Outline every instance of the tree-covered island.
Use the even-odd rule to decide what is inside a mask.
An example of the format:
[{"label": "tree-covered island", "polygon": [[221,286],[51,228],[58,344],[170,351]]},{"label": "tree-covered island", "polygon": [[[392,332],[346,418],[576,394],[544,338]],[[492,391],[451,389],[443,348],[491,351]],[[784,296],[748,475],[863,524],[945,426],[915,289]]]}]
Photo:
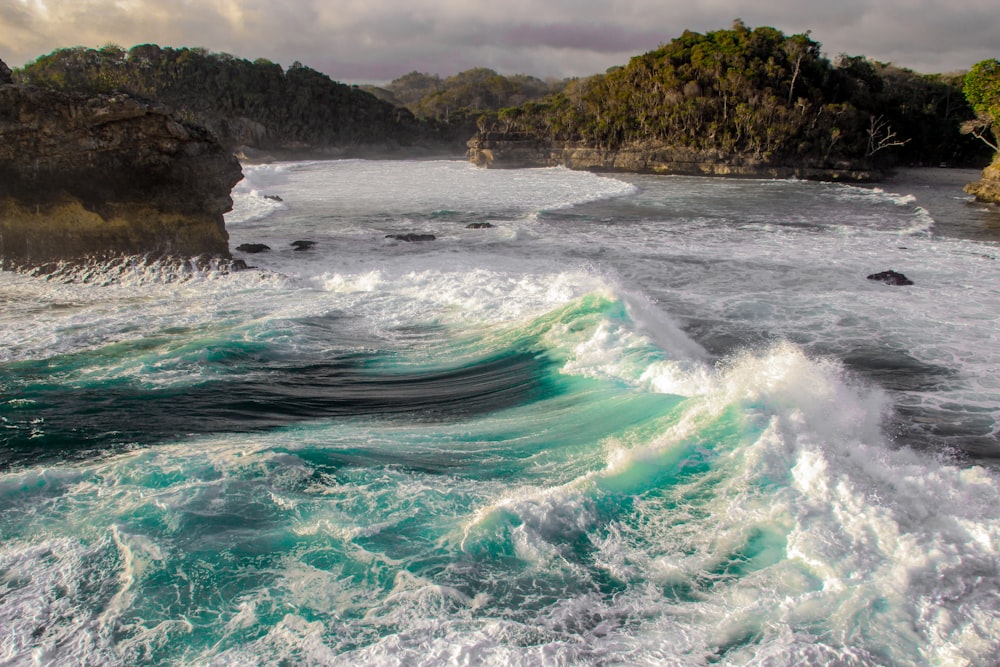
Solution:
[{"label": "tree-covered island", "polygon": [[962,94],[961,75],[923,75],[860,57],[841,56],[830,62],[808,33],[788,36],[771,27],[750,28],[737,20],[731,28],[701,34],[689,31],[655,50],[635,57],[623,67],[570,83],[564,90],[541,101],[527,103],[481,116],[478,134],[469,142],[471,159],[488,166],[565,165],[578,168],[702,174],[791,176],[859,180],[877,178],[880,171],[901,164],[983,164],[984,148],[959,132],[961,123],[975,116]]}]

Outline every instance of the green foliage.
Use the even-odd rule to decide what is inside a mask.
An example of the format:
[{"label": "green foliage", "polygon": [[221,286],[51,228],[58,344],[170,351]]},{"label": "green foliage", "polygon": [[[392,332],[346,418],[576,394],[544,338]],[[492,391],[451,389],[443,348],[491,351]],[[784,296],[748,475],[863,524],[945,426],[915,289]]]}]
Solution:
[{"label": "green foliage", "polygon": [[382,90],[372,92],[382,98],[405,106],[419,118],[429,119],[445,125],[468,125],[471,119],[477,120],[484,115],[488,118],[494,117],[499,109],[539,99],[552,92],[558,84],[550,84],[526,75],[503,76],[489,68],[473,68],[444,79],[437,76],[414,71],[394,80]]},{"label": "green foliage", "polygon": [[992,59],[982,61],[973,66],[964,78],[964,93],[975,111],[979,114],[989,115],[994,123],[1000,124],[1000,60]]},{"label": "green foliage", "polygon": [[439,76],[414,71],[394,80],[384,88],[366,87],[368,91],[380,98],[396,105],[404,106],[418,118],[430,123],[437,131],[439,138],[460,145],[464,144],[471,135],[495,125],[499,109],[539,99],[559,88],[559,84],[546,82],[523,74],[505,76],[487,68],[473,68],[444,79]]},{"label": "green foliage", "polygon": [[182,117],[210,128],[224,143],[232,147],[247,145],[259,148],[345,146],[364,144],[404,144],[414,141],[424,131],[411,114],[354,87],[339,83],[297,62],[283,72],[281,66],[262,58],[252,62],[226,54],[213,54],[201,48],[172,48],[146,44],[126,50],[111,44],[96,50],[79,47],[58,50],[24,67],[18,74],[21,82],[91,93],[121,91],[160,102],[176,109]]},{"label": "green foliage", "polygon": [[413,71],[394,80],[386,87],[387,91],[397,99],[400,105],[406,106],[415,112],[415,106],[419,104],[422,99],[443,89],[443,82],[439,76]]},{"label": "green foliage", "polygon": [[[980,62],[973,66],[964,78],[963,85],[964,94],[978,117],[965,125],[965,130],[984,141],[995,150],[1000,150],[1000,62],[996,59],[988,59]],[[994,140],[990,142],[986,135],[986,131],[992,131]]]},{"label": "green foliage", "polygon": [[540,102],[503,110],[489,131],[507,135],[529,135],[560,142],[578,142],[608,148],[651,142],[706,151],[718,150],[759,160],[807,162],[816,166],[857,165],[900,161],[949,162],[969,160],[976,150],[958,134],[958,124],[970,114],[954,80],[925,76],[858,57],[841,56],[834,65],[821,55],[820,45],[805,34],[787,36],[770,26],[751,29],[738,20],[731,29],[701,34],[689,31],[656,50],[632,58],[623,68],[610,68],[605,74],[577,80]]}]

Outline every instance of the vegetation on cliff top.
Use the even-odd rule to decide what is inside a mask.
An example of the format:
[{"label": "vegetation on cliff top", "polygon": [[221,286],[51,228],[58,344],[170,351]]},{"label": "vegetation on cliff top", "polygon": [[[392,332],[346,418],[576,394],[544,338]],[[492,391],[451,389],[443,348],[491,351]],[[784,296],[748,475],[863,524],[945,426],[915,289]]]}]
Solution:
[{"label": "vegetation on cliff top", "polygon": [[403,106],[420,119],[432,125],[444,136],[455,139],[462,146],[476,132],[479,117],[484,113],[494,114],[502,108],[519,105],[529,101],[538,100],[561,89],[567,81],[543,81],[535,77],[522,74],[504,76],[489,68],[472,68],[443,79],[438,75],[413,71],[394,80],[384,87],[366,86],[362,87],[379,98],[398,106]]},{"label": "vegetation on cliff top", "polygon": [[210,128],[227,147],[249,146],[264,149],[300,149],[373,145],[390,147],[411,145],[429,139],[424,127],[408,112],[357,88],[333,81],[328,76],[297,63],[286,69],[265,59],[250,61],[197,48],[172,48],[146,44],[126,50],[112,44],[99,49],[75,48],[59,49],[16,72],[19,82],[56,88],[94,93],[121,91],[168,105],[187,120]]},{"label": "vegetation on cliff top", "polygon": [[626,66],[570,83],[564,90],[543,100],[501,110],[496,117],[482,118],[480,138],[533,139],[559,143],[572,142],[614,150],[630,144],[652,143],[743,156],[770,163],[793,163],[821,167],[849,165],[869,167],[893,163],[974,164],[983,162],[982,149],[958,131],[961,122],[974,116],[961,92],[961,76],[925,75],[858,57],[840,56],[833,64],[821,54],[820,45],[805,34],[788,36],[771,27],[750,28],[737,20],[731,29],[701,34],[689,31],[656,50],[634,57]]},{"label": "vegetation on cliff top", "polygon": [[965,123],[963,130],[980,139],[995,151],[1000,151],[1000,60],[991,59],[978,62],[964,77],[964,93],[977,117]]},{"label": "vegetation on cliff top", "polygon": [[963,131],[981,140],[994,151],[993,162],[984,169],[981,179],[966,186],[964,190],[975,196],[978,201],[1000,203],[1000,62],[996,59],[988,59],[978,63],[964,76],[964,92],[977,116],[963,125]]},{"label": "vegetation on cliff top", "polygon": [[[857,56],[826,59],[808,33],[788,36],[771,27],[750,28],[737,20],[731,29],[699,34],[691,31],[602,75],[549,83],[526,75],[505,76],[480,67],[447,77],[411,71],[382,88],[344,85],[297,62],[287,69],[264,59],[250,61],[197,49],[142,45],[126,50],[111,44],[99,49],[60,49],[15,72],[20,82],[95,93],[119,90],[166,104],[188,120],[210,128],[227,147],[304,150],[412,146],[462,148],[471,134],[490,141],[527,139],[611,149],[648,144],[750,158],[760,163],[862,168],[909,164],[981,165],[989,159],[986,147],[959,127],[985,140],[995,123],[982,96],[991,89],[984,82],[966,101],[961,75],[921,74]],[[973,78],[987,82],[988,67]]]}]

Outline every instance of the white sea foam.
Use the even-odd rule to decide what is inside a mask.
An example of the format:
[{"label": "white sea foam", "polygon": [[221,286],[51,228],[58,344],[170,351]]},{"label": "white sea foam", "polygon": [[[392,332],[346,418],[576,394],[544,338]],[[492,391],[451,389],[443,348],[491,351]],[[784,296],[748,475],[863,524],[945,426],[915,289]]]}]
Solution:
[{"label": "white sea foam", "polygon": [[[205,352],[218,344],[240,343],[311,360],[341,349],[390,351],[400,363],[449,366],[531,340],[532,351],[558,361],[557,388],[533,404],[457,420],[316,419],[268,432],[192,438],[74,464],[53,463],[0,472],[2,586],[0,659],[13,664],[176,660],[181,663],[448,664],[579,664],[987,665],[997,653],[997,550],[1000,546],[1000,481],[993,470],[909,449],[882,432],[903,407],[929,420],[939,408],[979,419],[996,436],[998,340],[996,245],[932,237],[908,196],[828,184],[762,182],[767,199],[793,198],[796,211],[756,210],[746,181],[719,185],[736,203],[719,213],[699,180],[639,179],[649,206],[627,221],[608,225],[535,215],[537,210],[633,192],[631,184],[563,170],[488,173],[449,163],[358,162],[254,166],[244,186],[285,199],[271,214],[231,216],[235,228],[286,241],[304,230],[331,234],[311,252],[277,251],[259,260],[270,271],[160,278],[145,272],[120,280],[71,283],[0,273],[0,361],[66,365],[45,381],[73,386],[123,380],[154,389],[206,379]],[[874,377],[838,358],[888,364],[911,361],[927,384],[885,391]],[[501,219],[513,230],[470,241],[430,213],[444,209]],[[384,245],[380,225],[402,225],[392,210],[440,228],[443,243]],[[911,289],[866,282],[865,274],[892,267],[917,280]],[[14,395],[0,407],[31,409]]]},{"label": "white sea foam", "polygon": [[[440,211],[474,212],[485,211],[530,211],[556,208],[634,192],[634,187],[620,181],[584,172],[574,172],[561,168],[536,169],[508,173],[480,169],[464,161],[428,161],[419,163],[419,168],[406,161],[340,160],[342,161],[294,163],[277,167],[251,167],[245,169],[245,181],[237,187],[239,193],[276,193],[290,207],[307,207],[322,203],[323,207],[343,215],[371,214],[375,202],[375,212],[386,214],[434,213]],[[232,221],[241,223],[245,219],[234,212]]]}]

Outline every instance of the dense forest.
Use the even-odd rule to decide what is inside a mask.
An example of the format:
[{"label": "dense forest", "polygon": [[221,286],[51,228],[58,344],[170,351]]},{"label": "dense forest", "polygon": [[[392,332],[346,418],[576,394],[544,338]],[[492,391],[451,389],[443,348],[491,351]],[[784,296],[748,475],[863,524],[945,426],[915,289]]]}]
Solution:
[{"label": "dense forest", "polygon": [[556,86],[525,75],[507,77],[485,68],[472,69],[447,78],[412,72],[383,87],[345,85],[297,62],[287,69],[265,59],[251,61],[199,48],[173,48],[147,44],[125,49],[113,44],[97,49],[79,47],[60,49],[42,57],[15,73],[18,82],[91,93],[124,92],[163,103],[179,112],[185,119],[209,128],[230,148],[243,148],[299,150],[362,147],[420,147],[461,152],[476,128],[479,115],[539,98],[556,90]]},{"label": "dense forest", "polygon": [[[127,50],[111,44],[95,50],[81,47],[58,50],[13,73],[19,82],[87,92],[122,91],[168,105],[191,122],[209,127],[229,149],[316,150],[332,155],[359,148],[391,149],[405,147],[462,152],[467,139],[575,144],[612,150],[626,146],[656,145],[748,157],[762,163],[873,168],[904,164],[982,165],[989,160],[991,128],[987,106],[965,99],[962,75],[921,74],[857,56],[824,57],[809,33],[788,36],[771,27],[750,28],[737,20],[730,29],[699,34],[691,31],[606,73],[573,80],[545,81],[526,75],[507,76],[479,67],[446,78],[413,71],[382,87],[345,85],[297,62],[286,69],[265,59],[250,61],[201,49],[139,45]],[[980,99],[992,90],[985,84]]]},{"label": "dense forest", "polygon": [[840,56],[832,62],[821,54],[820,45],[805,34],[787,36],[770,26],[751,29],[738,20],[731,29],[701,34],[689,31],[658,49],[632,58],[628,64],[603,74],[571,82],[565,89],[543,100],[503,109],[494,117],[482,117],[480,137],[532,138],[550,142],[576,143],[613,149],[632,144],[652,143],[707,151],[714,150],[772,163],[808,163],[815,166],[921,164],[982,165],[989,155],[984,145],[959,131],[962,122],[976,116],[963,95],[961,75],[926,75],[859,57]]},{"label": "dense forest", "polygon": [[264,59],[250,61],[197,48],[171,48],[140,44],[127,51],[113,44],[99,49],[71,48],[58,50],[16,71],[16,78],[22,83],[95,93],[121,91],[168,105],[189,121],[210,128],[228,148],[249,147],[264,149],[305,149],[370,146],[389,148],[425,143],[435,139],[410,111],[383,101],[355,87],[333,81],[329,77],[297,62],[287,69]]}]

